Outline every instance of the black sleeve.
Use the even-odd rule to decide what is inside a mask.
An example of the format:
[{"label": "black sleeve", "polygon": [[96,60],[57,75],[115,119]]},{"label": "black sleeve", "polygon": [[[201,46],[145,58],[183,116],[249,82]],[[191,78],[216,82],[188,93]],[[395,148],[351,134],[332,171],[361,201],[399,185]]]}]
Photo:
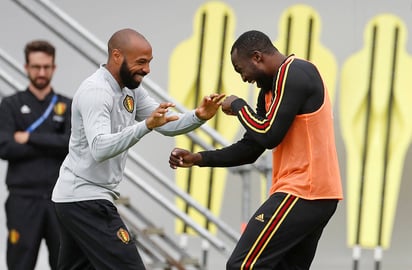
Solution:
[{"label": "black sleeve", "polygon": [[20,104],[18,101],[18,95],[14,95],[9,97],[4,98],[0,104],[0,158],[8,161],[30,159],[47,156],[56,157],[64,157],[68,152],[68,145],[71,129],[71,99],[59,95],[59,102],[66,104],[66,110],[62,117],[64,117],[63,125],[59,132],[42,132],[36,131],[30,134],[28,143],[24,144],[15,143],[14,134],[16,130],[23,130],[17,125],[19,114]]},{"label": "black sleeve", "polygon": [[[323,87],[313,87],[313,80],[321,80],[320,77],[313,77],[312,74],[315,70],[310,69],[310,73],[300,66],[289,64],[281,67],[279,71],[281,74],[275,84],[275,88],[272,93],[272,101],[269,108],[262,117],[262,113],[255,113],[249,105],[242,99],[235,100],[232,104],[232,110],[237,113],[238,118],[252,139],[256,141],[258,144],[267,149],[272,149],[278,145],[283,139],[295,118],[297,114],[312,112],[318,109],[323,101],[323,95],[318,94],[323,92]],[[258,112],[263,111],[262,107],[265,103],[264,98],[259,95],[258,106]],[[313,97],[316,102],[311,101],[315,89],[319,93]]]},{"label": "black sleeve", "polygon": [[202,159],[201,163],[197,166],[204,167],[230,167],[242,165],[246,164],[250,164],[256,161],[261,154],[266,150],[259,145],[252,139],[246,133],[242,139],[235,143],[229,146],[220,149],[205,151],[200,152]]}]

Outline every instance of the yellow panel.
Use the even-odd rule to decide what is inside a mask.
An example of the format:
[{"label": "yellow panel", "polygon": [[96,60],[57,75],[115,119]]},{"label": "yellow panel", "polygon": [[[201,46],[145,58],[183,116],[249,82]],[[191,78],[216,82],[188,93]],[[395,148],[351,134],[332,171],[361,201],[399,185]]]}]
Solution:
[{"label": "yellow panel", "polygon": [[312,7],[301,4],[294,5],[284,11],[281,16],[279,26],[279,37],[274,43],[279,50],[281,52],[285,54],[295,54],[295,56],[301,58],[311,61],[317,66],[325,81],[332,104],[334,102],[337,71],[337,64],[334,55],[326,48],[322,45],[320,40],[321,26],[321,19],[319,15]]},{"label": "yellow panel", "polygon": [[[389,247],[394,220],[405,155],[410,144],[412,131],[412,78],[411,74],[412,66],[412,58],[406,51],[407,28],[399,18],[389,14],[382,14],[372,19],[365,28],[364,37],[364,47],[345,62],[342,72],[340,95],[340,120],[342,133],[346,148],[347,159],[347,193],[346,197],[348,222],[348,244],[353,245],[357,244],[365,248],[373,248],[377,246]],[[379,225],[382,219],[382,230]],[[391,91],[393,99],[391,103]]]},{"label": "yellow panel", "polygon": [[[173,52],[170,60],[169,85],[170,94],[188,108],[193,108],[199,105],[202,97],[218,91],[229,95],[233,94],[244,98],[248,97],[249,86],[242,81],[240,77],[233,69],[230,58],[230,50],[234,40],[235,17],[231,8],[222,2],[210,1],[203,5],[197,10],[194,19],[192,36],[180,43]],[[181,168],[176,171],[176,182],[182,189],[186,190],[190,176],[191,186],[190,194],[200,203],[205,206],[207,205],[208,191],[212,193],[211,210],[215,215],[219,216],[227,174],[226,169],[219,168],[202,168],[194,167],[190,170]],[[240,125],[236,118],[228,116],[219,111],[217,115],[207,123],[214,128],[228,141],[232,142],[240,131]],[[192,147],[190,140],[180,135],[176,140],[176,146],[188,149]],[[203,227],[207,223],[197,212],[191,209],[188,214]],[[177,220],[177,231],[182,233],[183,223]],[[185,209],[185,203],[178,198],[177,204],[181,209]],[[206,135],[196,131],[204,139],[210,143],[214,143]],[[210,189],[210,177],[213,173],[213,187]],[[194,152],[202,150],[198,147],[193,147]],[[211,231],[215,233],[215,227],[211,226]]]}]

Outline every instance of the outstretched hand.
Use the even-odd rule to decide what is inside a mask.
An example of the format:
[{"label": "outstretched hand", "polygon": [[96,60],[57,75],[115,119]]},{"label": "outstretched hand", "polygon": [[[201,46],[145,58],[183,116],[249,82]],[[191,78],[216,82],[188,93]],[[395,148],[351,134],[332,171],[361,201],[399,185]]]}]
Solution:
[{"label": "outstretched hand", "polygon": [[173,107],[176,105],[175,104],[168,102],[162,102],[164,103],[160,103],[158,108],[156,108],[146,120],[146,124],[147,128],[152,129],[163,125],[168,122],[177,120],[180,118],[176,115],[168,116],[166,116],[169,107]]},{"label": "outstretched hand", "polygon": [[196,108],[196,115],[199,119],[204,120],[208,120],[214,116],[222,103],[222,100],[225,96],[225,94],[220,94],[214,93],[212,94],[204,97],[200,106]]},{"label": "outstretched hand", "polygon": [[176,169],[178,167],[182,167],[186,168],[191,167],[201,160],[201,155],[198,153],[193,153],[187,150],[179,148],[174,148],[171,153],[169,159],[169,164],[172,169]]}]

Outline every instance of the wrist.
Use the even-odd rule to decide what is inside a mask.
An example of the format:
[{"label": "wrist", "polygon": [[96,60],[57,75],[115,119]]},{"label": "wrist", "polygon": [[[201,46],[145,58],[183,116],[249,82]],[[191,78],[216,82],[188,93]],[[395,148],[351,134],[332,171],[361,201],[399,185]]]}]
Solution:
[{"label": "wrist", "polygon": [[195,115],[199,120],[204,121],[207,119],[202,118],[200,109],[198,108],[196,108],[195,111]]},{"label": "wrist", "polygon": [[199,153],[193,153],[193,165],[197,165],[197,167],[200,163],[201,165],[202,157],[200,153]]},{"label": "wrist", "polygon": [[151,131],[153,130],[153,127],[150,126],[147,119],[145,120],[146,128]]}]

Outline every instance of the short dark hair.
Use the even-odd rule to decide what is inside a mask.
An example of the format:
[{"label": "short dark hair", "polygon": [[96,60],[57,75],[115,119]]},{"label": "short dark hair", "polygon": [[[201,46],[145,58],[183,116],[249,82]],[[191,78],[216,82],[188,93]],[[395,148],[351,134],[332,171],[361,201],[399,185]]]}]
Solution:
[{"label": "short dark hair", "polygon": [[54,64],[55,54],[55,47],[47,41],[43,40],[34,40],[26,44],[24,52],[25,53],[25,57],[26,65],[29,61],[29,54],[33,52],[42,52],[53,57],[53,62]]},{"label": "short dark hair", "polygon": [[265,53],[272,54],[278,50],[273,44],[269,37],[265,34],[259,31],[255,30],[251,30],[246,32],[239,36],[232,46],[231,55],[235,49],[238,55],[251,56],[254,51],[259,51]]}]

